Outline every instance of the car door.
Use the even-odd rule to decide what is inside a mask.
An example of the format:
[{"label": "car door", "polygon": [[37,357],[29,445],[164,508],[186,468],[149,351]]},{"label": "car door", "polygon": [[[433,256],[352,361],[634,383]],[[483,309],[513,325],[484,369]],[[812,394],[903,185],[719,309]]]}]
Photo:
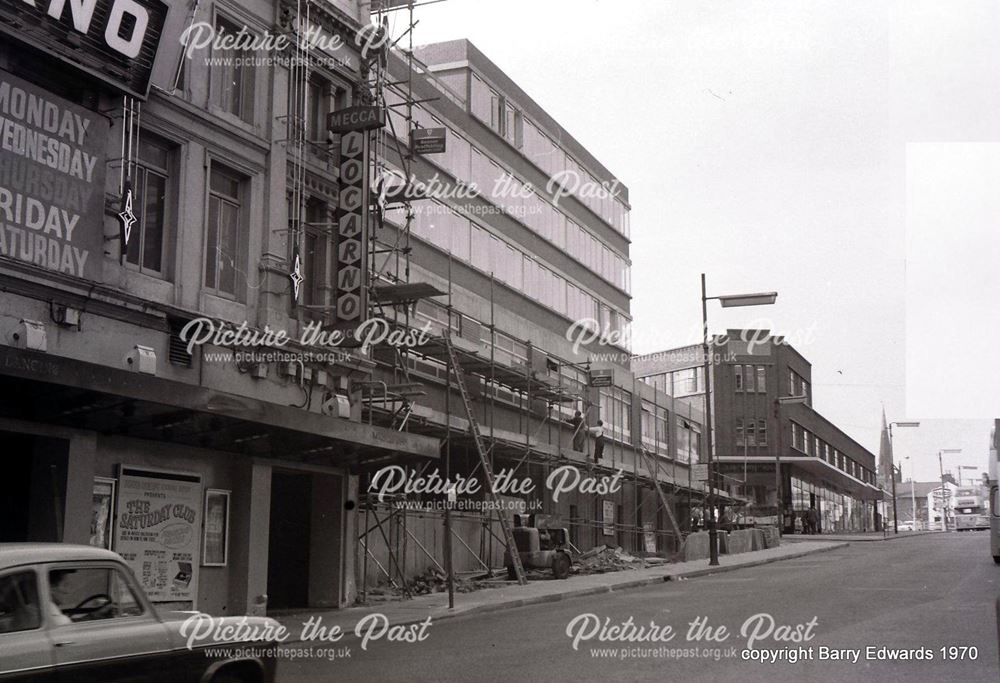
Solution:
[{"label": "car door", "polygon": [[168,631],[122,567],[113,562],[85,562],[81,563],[54,563],[46,566],[44,585],[47,597],[54,606],[45,611],[51,625],[49,631],[53,648],[57,682],[89,683],[108,682],[170,681],[172,672],[171,638]]},{"label": "car door", "polygon": [[41,605],[39,585],[41,581],[37,567],[20,567],[0,572],[0,680],[5,683],[13,681],[38,681],[44,683],[52,680],[53,648],[45,627]]}]

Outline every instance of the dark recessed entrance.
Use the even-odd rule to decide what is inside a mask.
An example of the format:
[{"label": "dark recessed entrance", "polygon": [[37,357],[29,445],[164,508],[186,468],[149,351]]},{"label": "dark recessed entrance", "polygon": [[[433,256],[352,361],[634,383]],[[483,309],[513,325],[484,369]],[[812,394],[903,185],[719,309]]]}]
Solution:
[{"label": "dark recessed entrance", "polygon": [[4,431],[0,431],[0,441],[4,454],[4,493],[0,498],[0,542],[61,542],[63,533],[69,442],[65,440]]},{"label": "dark recessed entrance", "polygon": [[309,578],[312,492],[312,478],[310,474],[274,470],[272,474],[268,566],[268,607],[274,609],[302,608],[309,606]]}]

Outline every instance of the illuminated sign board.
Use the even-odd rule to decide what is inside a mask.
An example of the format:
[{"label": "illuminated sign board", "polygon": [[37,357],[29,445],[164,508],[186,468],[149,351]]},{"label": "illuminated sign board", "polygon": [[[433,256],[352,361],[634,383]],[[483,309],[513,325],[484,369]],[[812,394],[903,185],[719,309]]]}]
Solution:
[{"label": "illuminated sign board", "polygon": [[160,0],[9,0],[0,5],[0,32],[12,39],[42,50],[130,95],[145,98],[148,92],[151,74],[169,6]]},{"label": "illuminated sign board", "polygon": [[105,173],[106,169],[105,151],[110,124],[104,116],[55,96],[37,87],[0,70],[0,255],[87,280],[100,281],[102,276]]},{"label": "illuminated sign board", "polygon": [[384,111],[379,107],[373,106],[355,106],[331,112],[328,116],[328,130],[333,133],[342,133],[380,128],[385,125]]},{"label": "illuminated sign board", "polygon": [[334,305],[333,327],[353,327],[366,320],[367,298],[367,253],[369,182],[368,164],[369,134],[360,130],[342,134],[340,142],[340,187],[336,242],[336,275],[334,294]]}]

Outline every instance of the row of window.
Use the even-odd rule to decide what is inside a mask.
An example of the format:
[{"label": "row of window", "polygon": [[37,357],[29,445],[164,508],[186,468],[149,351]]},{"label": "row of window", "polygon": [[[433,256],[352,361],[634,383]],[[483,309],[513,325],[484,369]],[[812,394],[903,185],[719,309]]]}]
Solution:
[{"label": "row of window", "polygon": [[793,510],[800,513],[807,510],[814,505],[820,516],[820,529],[827,534],[841,531],[858,531],[873,529],[873,521],[870,508],[866,507],[864,502],[832,490],[827,487],[813,484],[795,477],[791,477],[791,498]]},{"label": "row of window", "polygon": [[766,392],[766,388],[767,370],[766,366],[743,365],[739,364],[734,366],[734,388],[736,392],[755,392],[762,393]]},{"label": "row of window", "polygon": [[790,396],[804,396],[808,399],[810,399],[810,387],[809,382],[793,370],[789,369],[789,384],[788,388]]},{"label": "row of window", "polygon": [[[225,45],[221,41],[218,46],[213,46],[210,73],[210,84],[211,102],[215,107],[250,124],[255,123],[255,81],[260,67],[248,58],[251,52],[233,44]],[[338,87],[317,73],[312,73],[301,91],[293,84],[289,89],[289,127],[303,126],[311,143],[324,143],[327,137],[326,114],[330,111],[348,106],[349,94],[347,87]],[[214,22],[216,35],[234,36],[247,30],[245,26],[216,13]],[[186,68],[188,62],[184,61],[181,68]],[[251,32],[252,39],[258,37]]]},{"label": "row of window", "polygon": [[[127,264],[143,273],[158,277],[168,278],[173,236],[167,228],[176,222],[173,217],[179,205],[176,161],[179,147],[145,130],[140,133],[136,166],[133,171],[133,209],[136,219],[125,255]],[[242,300],[245,296],[248,255],[248,197],[250,178],[213,160],[209,170],[204,245],[203,288],[220,296]],[[331,220],[330,206],[321,200],[308,199],[305,208],[305,225],[300,237],[303,273],[305,280],[301,303],[321,311],[324,305],[323,290],[329,268],[327,260],[328,226]]]},{"label": "row of window", "polygon": [[735,421],[735,440],[737,446],[767,446],[767,421],[763,419],[756,420],[752,419],[745,420],[739,419]]},{"label": "row of window", "polygon": [[[126,262],[142,272],[159,277],[165,277],[171,251],[167,227],[175,222],[172,216],[177,207],[175,178],[177,146],[146,131],[140,132],[136,166],[133,171],[133,209],[136,219],[126,252]],[[247,248],[246,203],[249,179],[213,160],[209,172],[206,224],[204,234],[204,254],[203,285],[206,290],[229,297],[241,298],[244,294]]]},{"label": "row of window", "polygon": [[595,297],[511,244],[469,219],[452,211],[449,207],[437,202],[431,202],[415,213],[411,225],[411,233],[450,253],[458,259],[486,273],[493,273],[498,280],[572,320],[594,319],[598,321],[602,328],[619,332],[627,336],[630,320],[626,315],[602,303]]},{"label": "row of window", "polygon": [[[528,345],[500,332],[491,333],[488,327],[475,322],[435,302],[424,300],[416,305],[417,326],[429,323],[434,333],[443,334],[446,329],[467,338],[473,338],[464,326],[472,325],[478,328],[479,338],[487,348],[492,344],[494,360],[499,364],[510,366],[530,364]],[[604,422],[607,438],[629,440],[631,436],[631,417],[632,393],[619,387],[601,389],[599,395],[600,419]],[[669,410],[643,399],[641,415],[641,440],[648,449],[669,458]],[[698,460],[701,444],[700,427],[678,416],[676,420],[676,445],[675,458],[678,462],[687,463]],[[549,367],[548,376],[569,393],[583,395],[589,384],[587,371],[566,363],[557,363],[557,367]],[[525,406],[526,395],[503,387],[491,387],[487,384],[485,391],[500,400],[515,406]],[[445,378],[444,365],[410,358],[408,362],[413,370]],[[569,402],[555,407],[567,421],[579,407]],[[535,349],[545,355],[545,350]]]},{"label": "row of window", "polygon": [[702,367],[688,368],[646,376],[641,379],[666,394],[676,397],[683,397],[704,392],[704,372]]},{"label": "row of window", "polygon": [[[539,235],[562,249],[573,258],[604,279],[629,294],[631,290],[631,267],[628,259],[614,251],[499,164],[460,135],[452,128],[420,107],[415,105],[412,115],[419,127],[445,127],[448,131],[446,153],[433,157],[437,162],[458,180],[473,183],[486,199],[520,221]],[[400,107],[389,107],[393,130],[400,136],[407,129]],[[387,104],[397,104],[403,101],[399,95],[388,91],[386,96]]]},{"label": "row of window", "polygon": [[[166,278],[171,253],[168,227],[176,222],[172,214],[178,208],[175,160],[178,147],[144,130],[140,132],[136,167],[133,172],[133,210],[137,219],[125,254],[127,263],[145,273]],[[241,299],[245,294],[248,232],[247,211],[249,178],[213,162],[209,175],[204,250],[203,284],[206,289],[220,295]],[[256,66],[249,65],[240,48],[215,48],[209,77],[211,102],[215,107],[248,123],[254,123],[254,87]],[[289,90],[289,127],[305,125],[309,140],[314,143],[325,139],[326,112],[347,105],[348,91],[314,73],[301,91]],[[302,301],[307,305],[321,308],[321,288],[327,272],[326,225],[330,219],[326,203],[308,200],[305,219],[307,226],[301,235],[305,287]],[[218,34],[234,35],[244,27],[220,15],[215,15],[215,29]]]},{"label": "row of window", "polygon": [[614,188],[607,183],[603,185],[569,155],[503,95],[487,85],[480,77],[473,73],[471,88],[472,96],[470,111],[551,177],[565,177],[569,183],[567,189],[573,192],[584,205],[623,235],[629,236],[628,208],[614,194]]},{"label": "row of window", "polygon": [[608,387],[599,390],[599,397],[600,417],[603,421],[606,435],[612,438],[627,441],[631,441],[631,428],[632,424],[631,417],[632,393],[618,387]]},{"label": "row of window", "polygon": [[795,422],[791,422],[792,447],[809,456],[818,457],[849,475],[866,483],[874,485],[875,481],[875,474],[844,454],[823,441],[817,436]]}]

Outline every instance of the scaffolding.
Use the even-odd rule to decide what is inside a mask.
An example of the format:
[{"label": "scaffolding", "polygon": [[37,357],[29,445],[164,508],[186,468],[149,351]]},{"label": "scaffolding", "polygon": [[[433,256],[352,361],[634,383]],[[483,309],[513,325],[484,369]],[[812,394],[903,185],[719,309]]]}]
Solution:
[{"label": "scaffolding", "polygon": [[[586,531],[627,539],[634,550],[671,555],[681,550],[685,534],[672,509],[686,492],[688,507],[705,501],[708,492],[691,481],[688,467],[685,480],[677,478],[677,461],[664,462],[655,439],[652,453],[638,437],[627,440],[623,429],[609,439],[610,464],[595,461],[573,448],[569,417],[577,408],[586,416],[594,410],[589,383],[590,362],[573,363],[559,359],[497,329],[495,318],[495,279],[490,275],[489,322],[477,320],[454,307],[450,256],[445,290],[426,282],[411,282],[411,243],[414,208],[408,195],[388,203],[378,192],[371,208],[375,219],[369,236],[369,312],[404,330],[417,330],[423,322],[435,332],[428,343],[418,348],[379,346],[371,351],[378,372],[390,379],[359,383],[363,420],[402,431],[440,436],[446,482],[462,467],[467,478],[484,469],[494,473],[499,462],[510,475],[536,467],[546,479],[554,467],[572,465],[600,477],[609,477],[631,465],[624,474],[633,486],[633,525],[581,515],[565,517],[573,540]],[[475,566],[492,577],[503,548],[516,552],[501,520],[506,511],[472,513],[407,507],[405,498],[380,498],[370,493],[374,469],[360,465],[361,487],[358,539],[361,600],[367,600],[370,567],[408,598],[407,565],[421,560],[445,574],[453,586],[452,551],[456,540],[459,552],[468,552]],[[445,98],[459,97],[414,58],[414,3],[387,10],[381,3],[373,16],[377,25],[389,32],[389,14],[407,16],[402,34],[372,66],[369,83],[372,100],[385,109],[403,109],[406,130],[398,131],[389,115],[387,128],[374,132],[372,178],[380,178],[389,168],[388,153],[393,151],[410,179],[414,155],[407,142],[417,126],[413,107],[436,98],[416,99],[413,76],[430,79]],[[444,523],[445,534],[432,544],[413,531],[413,525]],[[425,404],[429,382],[444,385],[443,412]],[[521,359],[504,350],[505,360],[497,358],[500,335],[527,350]],[[391,80],[389,53],[400,53],[407,78]],[[669,396],[669,407],[658,403],[654,392],[653,410],[661,411],[677,424],[677,403]],[[498,410],[517,416],[515,430],[498,424]],[[640,525],[640,511],[652,500],[655,520]],[[452,404],[454,387],[469,409],[465,418]],[[475,540],[456,531],[456,526],[477,528],[478,549]],[[472,458],[481,437],[483,445],[480,461]],[[380,560],[372,546],[382,547],[389,561]],[[387,92],[401,96],[402,102],[388,103]],[[416,473],[419,478],[433,463],[428,460]],[[542,513],[548,511],[548,496],[541,496]],[[467,400],[478,401],[475,418]],[[634,401],[645,401],[632,387]],[[405,37],[408,48],[398,48]],[[403,220],[389,218],[399,212]],[[669,524],[659,522],[663,513]]]}]

